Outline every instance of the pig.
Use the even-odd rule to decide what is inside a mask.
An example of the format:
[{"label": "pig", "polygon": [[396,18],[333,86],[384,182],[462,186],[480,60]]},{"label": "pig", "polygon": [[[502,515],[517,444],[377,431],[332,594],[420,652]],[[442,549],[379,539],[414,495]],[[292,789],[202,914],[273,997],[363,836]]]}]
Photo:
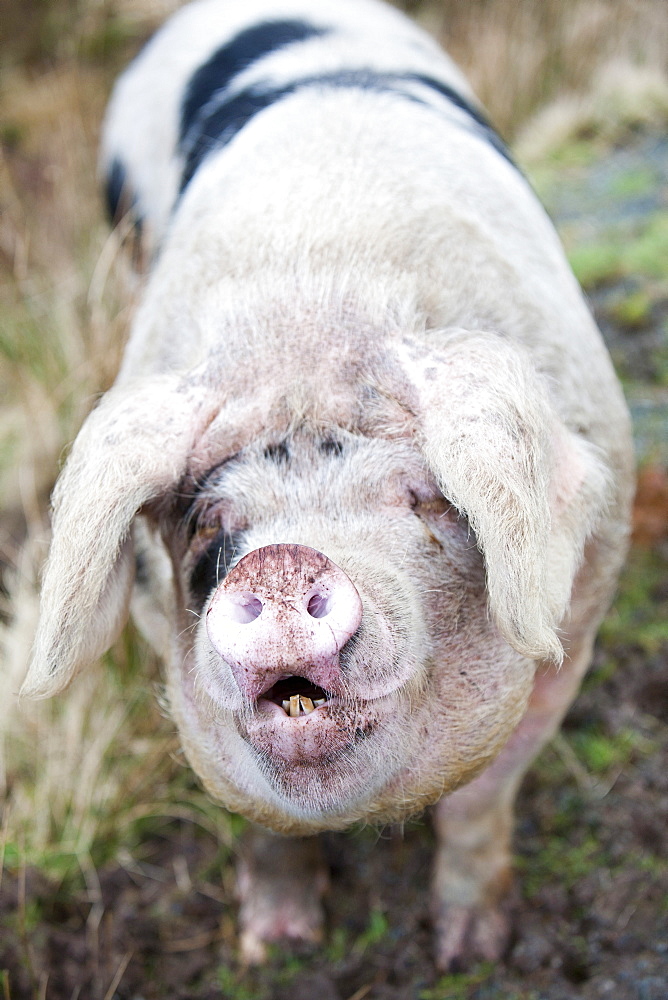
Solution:
[{"label": "pig", "polygon": [[628,414],[611,363],[549,220],[461,74],[436,43],[402,14],[373,0],[198,0],[176,12],[139,54],[114,87],[103,131],[102,162],[111,216],[130,218],[145,264],[141,296],[116,382],[86,419],[54,491],[52,545],[43,577],[40,619],[24,694],[54,696],[114,642],[130,611],[164,662],[169,705],[189,762],[213,797],[256,824],[239,870],[241,948],[247,960],[261,960],[268,940],[320,940],[326,877],[313,835],[355,824],[396,822],[432,806],[437,841],[432,904],[437,965],[444,969],[502,956],[510,930],[507,909],[514,797],[531,760],[556,730],[590,662],[596,630],[609,604],[626,549],[633,478]]}]

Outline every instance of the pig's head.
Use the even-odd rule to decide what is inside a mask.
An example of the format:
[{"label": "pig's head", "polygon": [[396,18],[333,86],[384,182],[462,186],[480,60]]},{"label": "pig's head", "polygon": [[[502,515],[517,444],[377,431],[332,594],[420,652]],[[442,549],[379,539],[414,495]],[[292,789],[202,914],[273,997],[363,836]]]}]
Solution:
[{"label": "pig's head", "polygon": [[154,603],[155,640],[167,659],[169,699],[188,757],[208,788],[229,807],[278,830],[296,833],[343,827],[357,820],[405,817],[474,776],[499,751],[524,712],[538,658],[558,660],[562,649],[554,633],[566,611],[574,575],[604,502],[606,479],[591,449],[556,420],[544,387],[520,352],[493,336],[444,334],[437,352],[405,341],[372,365],[350,395],[376,402],[338,416],[322,402],[297,414],[282,397],[247,405],[224,401],[206,377],[163,378],[141,388],[114,389],[87,421],[55,494],[54,540],[43,586],[43,614],[26,692],[42,696],[63,689],[78,669],[106,649],[125,620],[134,572],[131,525],[137,514],[141,574],[138,606]]}]

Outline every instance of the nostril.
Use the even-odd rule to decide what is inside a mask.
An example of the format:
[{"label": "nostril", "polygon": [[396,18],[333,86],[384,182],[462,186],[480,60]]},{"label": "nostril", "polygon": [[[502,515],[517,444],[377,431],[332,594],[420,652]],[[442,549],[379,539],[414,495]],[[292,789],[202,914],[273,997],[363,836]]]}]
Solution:
[{"label": "nostril", "polygon": [[331,610],[332,602],[331,596],[319,594],[315,593],[310,599],[307,606],[308,614],[317,619],[323,618],[329,614]]},{"label": "nostril", "polygon": [[239,594],[227,594],[222,608],[223,612],[232,620],[240,624],[247,624],[257,619],[262,612],[263,608],[262,602],[255,595],[247,593]]}]

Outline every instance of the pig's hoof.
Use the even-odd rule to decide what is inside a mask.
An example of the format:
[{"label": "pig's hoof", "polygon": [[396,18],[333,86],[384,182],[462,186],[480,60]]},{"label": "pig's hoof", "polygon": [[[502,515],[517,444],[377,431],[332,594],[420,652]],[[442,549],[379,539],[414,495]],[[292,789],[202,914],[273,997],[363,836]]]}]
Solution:
[{"label": "pig's hoof", "polygon": [[437,967],[444,972],[458,972],[468,968],[477,961],[496,961],[501,957],[507,946],[510,934],[510,920],[499,908],[490,906],[469,908],[462,906],[447,906],[441,912],[435,921],[435,959]]},{"label": "pig's hoof", "polygon": [[[305,919],[306,915],[302,914],[300,919],[294,919],[296,915],[292,913],[292,919],[288,925],[282,912],[278,914],[267,914],[267,919],[254,927],[246,926],[241,930],[239,942],[241,960],[248,965],[261,965],[267,960],[268,945],[273,944],[284,946],[289,952],[299,951],[320,944],[323,938],[323,920],[322,913],[317,914],[318,922],[316,926]],[[271,917],[275,917],[275,923],[270,923]]]},{"label": "pig's hoof", "polygon": [[253,830],[246,839],[245,848],[237,868],[237,886],[240,903],[239,921],[241,958],[248,964],[260,964],[267,959],[267,944],[283,944],[292,951],[319,944],[323,939],[324,913],[321,901],[328,884],[328,875],[320,854],[320,848],[316,838],[303,840],[277,837],[263,831]]}]

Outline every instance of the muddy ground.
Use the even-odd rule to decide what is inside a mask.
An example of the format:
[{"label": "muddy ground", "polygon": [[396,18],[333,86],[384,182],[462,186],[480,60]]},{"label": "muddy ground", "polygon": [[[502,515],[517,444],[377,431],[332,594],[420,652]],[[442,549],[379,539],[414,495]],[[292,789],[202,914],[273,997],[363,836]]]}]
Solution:
[{"label": "muddy ground", "polygon": [[[557,740],[542,755],[524,783],[518,807],[513,939],[503,962],[441,977],[432,964],[428,899],[432,838],[427,817],[399,829],[327,836],[326,851],[332,870],[326,943],[316,951],[296,954],[276,950],[265,969],[245,969],[238,963],[233,866],[234,842],[224,844],[192,819],[164,817],[134,824],[131,842],[117,845],[83,874],[77,866],[64,867],[57,878],[6,856],[0,891],[0,996],[5,1000],[215,1000],[455,1000],[664,1000],[668,995],[668,547],[668,297],[665,281],[668,199],[668,142],[658,134],[629,135],[614,149],[578,148],[542,165],[535,180],[561,228],[625,382],[637,426],[640,457],[645,466],[637,508],[636,542],[617,603],[603,630],[592,671]],[[643,242],[647,264],[634,268],[628,248]]]}]

